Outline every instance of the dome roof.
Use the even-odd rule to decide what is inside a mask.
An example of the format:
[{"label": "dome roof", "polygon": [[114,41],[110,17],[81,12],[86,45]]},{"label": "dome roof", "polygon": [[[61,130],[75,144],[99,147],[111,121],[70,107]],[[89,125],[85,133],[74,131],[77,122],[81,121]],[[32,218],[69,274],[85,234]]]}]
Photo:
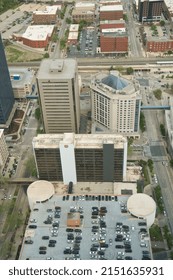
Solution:
[{"label": "dome roof", "polygon": [[143,193],[138,193],[131,196],[130,197],[127,202],[127,207],[130,213],[134,215],[134,216],[141,217],[146,217],[146,216],[151,214],[156,211],[156,204],[155,202],[150,196]]},{"label": "dome roof", "polygon": [[127,86],[129,84],[126,81],[119,77],[111,74],[106,77],[102,79],[102,83],[110,87],[111,87],[116,90],[121,90]]},{"label": "dome roof", "polygon": [[55,193],[53,184],[47,181],[43,180],[38,180],[29,185],[28,189],[27,190],[27,194],[30,200],[31,199],[33,201],[44,201],[51,198],[54,194]]}]

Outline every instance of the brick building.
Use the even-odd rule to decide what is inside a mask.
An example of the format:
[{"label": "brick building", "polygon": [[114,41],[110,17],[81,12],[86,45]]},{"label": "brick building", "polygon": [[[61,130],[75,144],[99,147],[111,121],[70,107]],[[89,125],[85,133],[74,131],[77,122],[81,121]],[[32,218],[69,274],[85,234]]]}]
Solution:
[{"label": "brick building", "polygon": [[147,42],[146,46],[146,50],[149,52],[160,52],[173,51],[173,41],[172,39],[166,40],[153,40],[148,39]]},{"label": "brick building", "polygon": [[55,24],[57,19],[57,14],[58,6],[46,6],[45,10],[43,11],[34,11],[33,14],[33,20],[34,24]]},{"label": "brick building", "polygon": [[78,23],[82,20],[84,20],[88,22],[94,22],[95,18],[95,3],[85,2],[78,2],[80,3],[76,3],[74,8],[72,12],[73,23],[74,22]]},{"label": "brick building", "polygon": [[[149,52],[162,52],[173,51],[173,37],[170,32],[169,30],[164,27],[162,27],[158,24],[156,25],[155,26],[155,31],[149,26],[145,26],[145,39],[146,51]],[[156,33],[153,33],[154,32]]]},{"label": "brick building", "polygon": [[100,21],[100,31],[102,31],[102,29],[107,29],[112,28],[110,29],[115,28],[125,28],[125,21],[121,20],[103,20],[105,21]]},{"label": "brick building", "polygon": [[32,25],[31,27],[30,25],[22,36],[14,35],[13,36],[15,39],[23,42],[23,44],[33,48],[45,48],[48,44],[53,33],[54,27],[54,25]]},{"label": "brick building", "polygon": [[123,6],[121,5],[108,5],[104,6],[101,6],[100,9],[100,20],[118,20],[123,19]]},{"label": "brick building", "polygon": [[125,28],[113,28],[109,29],[102,29],[102,32],[100,38],[100,44],[101,52],[119,52],[117,53],[127,52],[128,50],[128,37]]}]

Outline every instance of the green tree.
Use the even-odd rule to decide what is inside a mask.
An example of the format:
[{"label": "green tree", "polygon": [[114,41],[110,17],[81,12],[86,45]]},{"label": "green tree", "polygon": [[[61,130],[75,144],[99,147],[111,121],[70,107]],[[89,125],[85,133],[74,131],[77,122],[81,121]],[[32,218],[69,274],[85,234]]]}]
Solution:
[{"label": "green tree", "polygon": [[165,26],[165,21],[163,20],[160,21],[160,26]]},{"label": "green tree", "polygon": [[165,128],[163,124],[160,124],[160,131],[162,135],[162,136],[166,136],[166,133]]},{"label": "green tree", "polygon": [[39,107],[38,106],[35,110],[35,118],[39,121],[41,117],[41,111]]},{"label": "green tree", "polygon": [[143,133],[146,129],[146,126],[145,117],[143,112],[141,112],[140,115],[140,128]]},{"label": "green tree", "polygon": [[128,67],[126,70],[126,73],[129,75],[133,74],[134,71],[132,67]]},{"label": "green tree", "polygon": [[45,53],[44,56],[44,58],[49,58],[49,53]]},{"label": "green tree", "polygon": [[170,161],[170,165],[173,169],[173,159],[171,159]]},{"label": "green tree", "polygon": [[54,42],[57,42],[59,38],[57,34],[54,33],[52,37],[52,41]]},{"label": "green tree", "polygon": [[71,24],[72,20],[70,18],[66,18],[66,22],[67,24]]},{"label": "green tree", "polygon": [[61,50],[65,48],[66,44],[66,40],[65,39],[61,39],[60,42],[60,48]]},{"label": "green tree", "polygon": [[27,172],[30,176],[36,177],[37,176],[37,172],[35,163],[34,156],[30,156],[25,164]]},{"label": "green tree", "polygon": [[127,14],[123,14],[123,20],[127,22],[128,20]]},{"label": "green tree", "polygon": [[153,93],[156,98],[156,99],[161,100],[162,96],[162,91],[159,89],[157,89],[153,91]]},{"label": "green tree", "polygon": [[148,159],[148,162],[147,163],[151,173],[153,172],[153,163],[152,159]]}]

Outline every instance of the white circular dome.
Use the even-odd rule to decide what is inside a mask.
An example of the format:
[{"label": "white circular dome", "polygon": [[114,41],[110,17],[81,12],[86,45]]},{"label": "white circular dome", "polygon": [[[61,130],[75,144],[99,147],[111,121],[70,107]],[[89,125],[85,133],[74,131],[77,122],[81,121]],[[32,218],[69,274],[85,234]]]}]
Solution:
[{"label": "white circular dome", "polygon": [[142,218],[147,220],[147,225],[150,226],[153,224],[155,218],[156,208],[156,204],[154,200],[149,196],[145,194],[141,193],[138,193],[133,195],[128,199],[127,204],[128,211],[133,215],[139,218]]},{"label": "white circular dome", "polygon": [[43,180],[38,180],[29,185],[28,190],[27,188],[27,193],[30,206],[31,209],[33,204],[34,205],[37,202],[43,202],[48,199],[49,199],[53,196],[55,192],[53,184],[47,181]]}]

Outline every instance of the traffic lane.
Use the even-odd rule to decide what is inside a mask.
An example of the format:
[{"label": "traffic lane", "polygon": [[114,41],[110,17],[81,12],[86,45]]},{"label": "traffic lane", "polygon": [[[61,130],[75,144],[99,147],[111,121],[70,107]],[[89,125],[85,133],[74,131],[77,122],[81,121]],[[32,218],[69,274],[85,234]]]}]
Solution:
[{"label": "traffic lane", "polygon": [[163,200],[167,215],[171,230],[173,233],[173,202],[172,204],[173,194],[172,183],[171,178],[169,174],[169,169],[165,166],[163,166],[161,162],[155,162],[154,165],[155,165],[156,173],[158,178],[158,182],[161,188]]}]

